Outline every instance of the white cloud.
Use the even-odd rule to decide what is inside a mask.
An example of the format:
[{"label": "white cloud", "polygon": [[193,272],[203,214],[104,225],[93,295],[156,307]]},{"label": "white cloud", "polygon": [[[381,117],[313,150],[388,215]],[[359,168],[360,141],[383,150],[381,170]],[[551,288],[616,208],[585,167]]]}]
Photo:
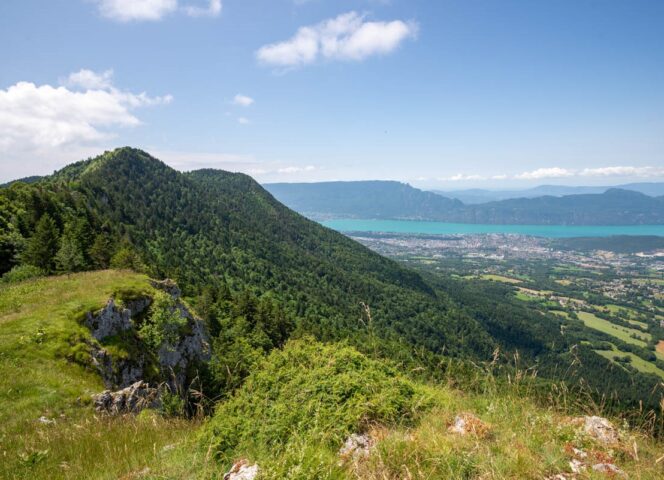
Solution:
[{"label": "white cloud", "polygon": [[314,25],[300,28],[292,38],[286,41],[263,46],[256,53],[258,60],[263,64],[281,67],[296,67],[312,63],[321,58],[334,60],[359,61],[373,55],[391,53],[406,39],[416,37],[418,27],[416,23],[397,20],[386,22],[366,21],[366,15],[361,15],[356,12],[350,12]]},{"label": "white cloud", "polygon": [[98,0],[99,10],[102,15],[107,18],[123,22],[134,21],[156,21],[173,12],[177,9],[178,4],[177,0]]},{"label": "white cloud", "polygon": [[245,117],[239,117],[237,120],[239,124],[244,125],[248,125],[250,122],[250,120]]},{"label": "white cloud", "polygon": [[222,8],[222,4],[221,0],[209,0],[207,7],[193,6],[185,6],[184,9],[187,15],[194,17],[200,17],[204,16],[215,17],[221,14]]},{"label": "white cloud", "polygon": [[[138,21],[159,21],[168,15],[177,12],[179,7],[178,0],[96,0],[101,15],[112,20],[123,22]],[[189,3],[181,7],[180,11],[191,17],[215,17],[220,15],[222,10],[222,0],[200,0],[196,3]]]},{"label": "white cloud", "polygon": [[508,180],[536,180],[577,177],[612,177],[635,178],[655,178],[664,177],[664,167],[642,166],[638,167],[634,166],[609,166],[594,168],[572,169],[557,167],[540,168],[514,175],[503,174],[499,174],[488,176],[473,174],[465,174],[461,173],[448,177],[437,178],[438,181],[458,182],[469,181]]},{"label": "white cloud", "polygon": [[612,167],[586,168],[580,171],[578,175],[585,176],[601,177],[612,176],[637,177],[655,177],[664,176],[664,167],[654,167],[648,166],[644,167],[624,166],[614,166]]},{"label": "white cloud", "polygon": [[83,69],[81,70],[70,74],[65,83],[71,87],[79,87],[85,89],[107,89],[113,86],[112,85],[113,69],[107,70],[101,73],[97,73],[87,69]]},{"label": "white cloud", "polygon": [[283,174],[298,173],[315,171],[316,167],[312,165],[302,167],[298,166],[291,166],[279,168],[276,171],[276,173]]},{"label": "white cloud", "polygon": [[526,180],[548,178],[560,178],[573,176],[574,172],[570,170],[564,168],[554,167],[549,168],[540,168],[533,171],[523,173],[515,176],[516,179],[522,179]]},{"label": "white cloud", "polygon": [[236,94],[234,98],[232,103],[235,105],[244,106],[242,107],[247,107],[255,103],[254,99],[248,96],[240,94]]},{"label": "white cloud", "polygon": [[78,146],[112,138],[114,127],[135,127],[142,122],[131,112],[137,108],[171,103],[172,99],[170,95],[162,97],[151,97],[144,93],[137,94],[121,91],[112,86],[110,70],[99,75],[86,69],[68,76],[66,86],[36,85],[30,82],[19,82],[0,92],[0,152],[19,151],[27,152],[38,150],[47,153],[53,149],[63,146]]}]

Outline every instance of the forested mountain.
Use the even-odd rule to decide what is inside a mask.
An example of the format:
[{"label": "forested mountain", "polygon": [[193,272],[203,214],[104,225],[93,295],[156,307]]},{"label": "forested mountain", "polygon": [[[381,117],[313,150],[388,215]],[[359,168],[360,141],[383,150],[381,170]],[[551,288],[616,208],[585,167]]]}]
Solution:
[{"label": "forested mountain", "polygon": [[[441,196],[437,199],[431,197],[432,193],[419,190],[408,185],[392,182],[328,182],[308,184],[269,184],[265,186],[276,198],[295,210],[312,218],[322,219],[331,218],[396,219],[426,220],[458,223],[572,225],[603,225],[664,224],[664,197],[651,197],[638,192],[619,189],[610,189],[603,193],[511,199],[478,204],[466,205],[457,200]],[[398,209],[393,205],[402,205]]]},{"label": "forested mountain", "polygon": [[[573,337],[562,335],[554,317],[542,320],[499,299],[510,292],[497,292],[489,303],[480,290],[468,290],[434,282],[375,253],[348,238],[307,219],[285,207],[248,176],[213,170],[179,173],[141,150],[122,148],[70,166],[33,184],[19,182],[0,190],[0,270],[6,282],[38,274],[112,268],[131,268],[157,278],[173,277],[209,325],[213,346],[209,390],[224,396],[236,389],[264,354],[283,345],[288,337],[310,335],[322,341],[344,341],[373,356],[382,357],[432,376],[440,375],[449,357],[487,361],[496,350],[510,353],[520,349],[525,365],[539,368],[543,383],[554,379],[579,383],[560,365],[572,366]],[[650,408],[657,403],[657,377],[635,374],[628,383],[629,395],[617,394],[620,404],[634,406],[641,400]],[[582,372],[594,395],[615,394],[616,383],[602,384],[599,373],[612,368],[610,362],[589,350]],[[436,194],[419,195],[414,188],[391,183],[392,190],[435,202]]]},{"label": "forested mountain", "polygon": [[298,319],[302,328],[323,338],[347,337],[347,331],[361,331],[362,302],[371,307],[376,328],[384,337],[426,347],[433,352],[488,354],[493,345],[488,336],[474,320],[457,316],[447,299],[438,297],[420,276],[373,252],[342,235],[305,218],[286,208],[247,175],[210,170],[181,174],[140,150],[124,148],[72,165],[37,184],[18,183],[0,191],[0,269],[3,273],[19,263],[33,264],[46,271],[69,271],[122,265],[145,270],[153,276],[175,278],[189,296],[197,296],[210,287],[217,291],[241,292],[248,290],[257,296],[268,294],[276,298],[289,315]]},{"label": "forested mountain", "polygon": [[513,199],[467,207],[467,218],[474,223],[537,224],[592,225],[617,225],[660,224],[664,223],[664,197],[650,197],[640,193],[621,189],[611,189],[602,194],[587,194],[558,197],[547,196],[529,199]]},{"label": "forested mountain", "polygon": [[354,182],[286,183],[267,184],[263,186],[281,202],[303,215],[318,218],[332,217],[337,218],[378,218],[401,219],[429,219],[457,211],[463,207],[462,203],[433,193],[420,190],[403,183],[392,181],[358,181]]}]

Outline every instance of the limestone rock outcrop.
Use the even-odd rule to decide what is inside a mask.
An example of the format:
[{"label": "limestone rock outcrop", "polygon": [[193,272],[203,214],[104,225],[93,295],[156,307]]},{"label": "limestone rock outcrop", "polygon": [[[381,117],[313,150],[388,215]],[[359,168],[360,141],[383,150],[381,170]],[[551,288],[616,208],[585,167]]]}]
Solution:
[{"label": "limestone rock outcrop", "polygon": [[146,408],[157,408],[160,404],[158,389],[150,387],[148,384],[142,381],[138,381],[128,387],[114,392],[109,390],[100,393],[93,396],[93,400],[96,411],[113,415],[128,413],[137,413]]}]

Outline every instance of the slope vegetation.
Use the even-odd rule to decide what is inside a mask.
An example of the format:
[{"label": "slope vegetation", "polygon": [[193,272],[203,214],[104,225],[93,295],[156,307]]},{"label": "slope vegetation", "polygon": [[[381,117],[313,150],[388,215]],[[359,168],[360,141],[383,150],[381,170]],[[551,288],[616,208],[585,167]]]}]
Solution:
[{"label": "slope vegetation", "polygon": [[146,276],[124,271],[100,271],[66,276],[43,278],[11,285],[0,285],[0,457],[0,478],[116,478],[143,465],[146,459],[152,458],[161,447],[186,437],[191,422],[167,419],[157,416],[149,419],[129,418],[108,419],[92,415],[91,395],[105,389],[99,373],[74,359],[89,361],[90,357],[85,352],[85,341],[90,339],[90,332],[78,322],[82,313],[101,309],[112,295],[122,292],[151,293]]}]

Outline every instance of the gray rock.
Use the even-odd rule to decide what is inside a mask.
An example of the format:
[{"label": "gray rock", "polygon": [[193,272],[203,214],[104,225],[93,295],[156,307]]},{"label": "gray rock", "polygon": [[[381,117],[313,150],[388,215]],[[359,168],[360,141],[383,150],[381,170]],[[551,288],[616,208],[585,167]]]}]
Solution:
[{"label": "gray rock", "polygon": [[595,471],[608,474],[612,476],[618,475],[623,476],[627,475],[619,468],[615,465],[610,463],[600,463],[592,466],[592,469]]},{"label": "gray rock", "polygon": [[357,434],[353,434],[346,439],[346,440],[339,451],[339,456],[343,462],[348,460],[357,461],[369,456],[371,448],[373,448],[375,443],[371,437],[365,434],[361,435]]},{"label": "gray rock", "polygon": [[142,354],[136,358],[127,359],[123,358],[114,358],[107,350],[93,342],[91,349],[92,364],[101,376],[105,386],[110,389],[121,389],[129,386],[137,381],[142,379],[144,374],[145,358]]},{"label": "gray rock", "polygon": [[158,408],[160,405],[159,390],[151,387],[146,383],[141,380],[126,388],[114,392],[107,390],[99,394],[93,395],[93,400],[96,411],[113,415],[129,413],[137,413],[146,408]]},{"label": "gray rock", "polygon": [[257,464],[249,465],[247,461],[243,460],[235,463],[229,471],[224,475],[223,480],[252,480],[256,479],[260,470],[259,466]]},{"label": "gray rock", "polygon": [[150,280],[150,283],[154,288],[159,289],[167,293],[174,299],[179,299],[181,296],[181,291],[177,285],[173,280],[169,279],[160,280]]},{"label": "gray rock", "polygon": [[116,306],[114,299],[109,299],[106,306],[96,314],[88,313],[86,317],[85,325],[89,328],[93,337],[98,340],[102,340],[108,337],[115,335],[133,328],[132,317],[141,313],[151,304],[151,299],[147,297],[129,302],[126,308]]},{"label": "gray rock", "polygon": [[583,428],[585,433],[600,442],[606,444],[614,444],[619,442],[619,437],[617,431],[610,421],[605,418],[596,416],[587,416],[583,418],[584,420],[584,424]]}]

